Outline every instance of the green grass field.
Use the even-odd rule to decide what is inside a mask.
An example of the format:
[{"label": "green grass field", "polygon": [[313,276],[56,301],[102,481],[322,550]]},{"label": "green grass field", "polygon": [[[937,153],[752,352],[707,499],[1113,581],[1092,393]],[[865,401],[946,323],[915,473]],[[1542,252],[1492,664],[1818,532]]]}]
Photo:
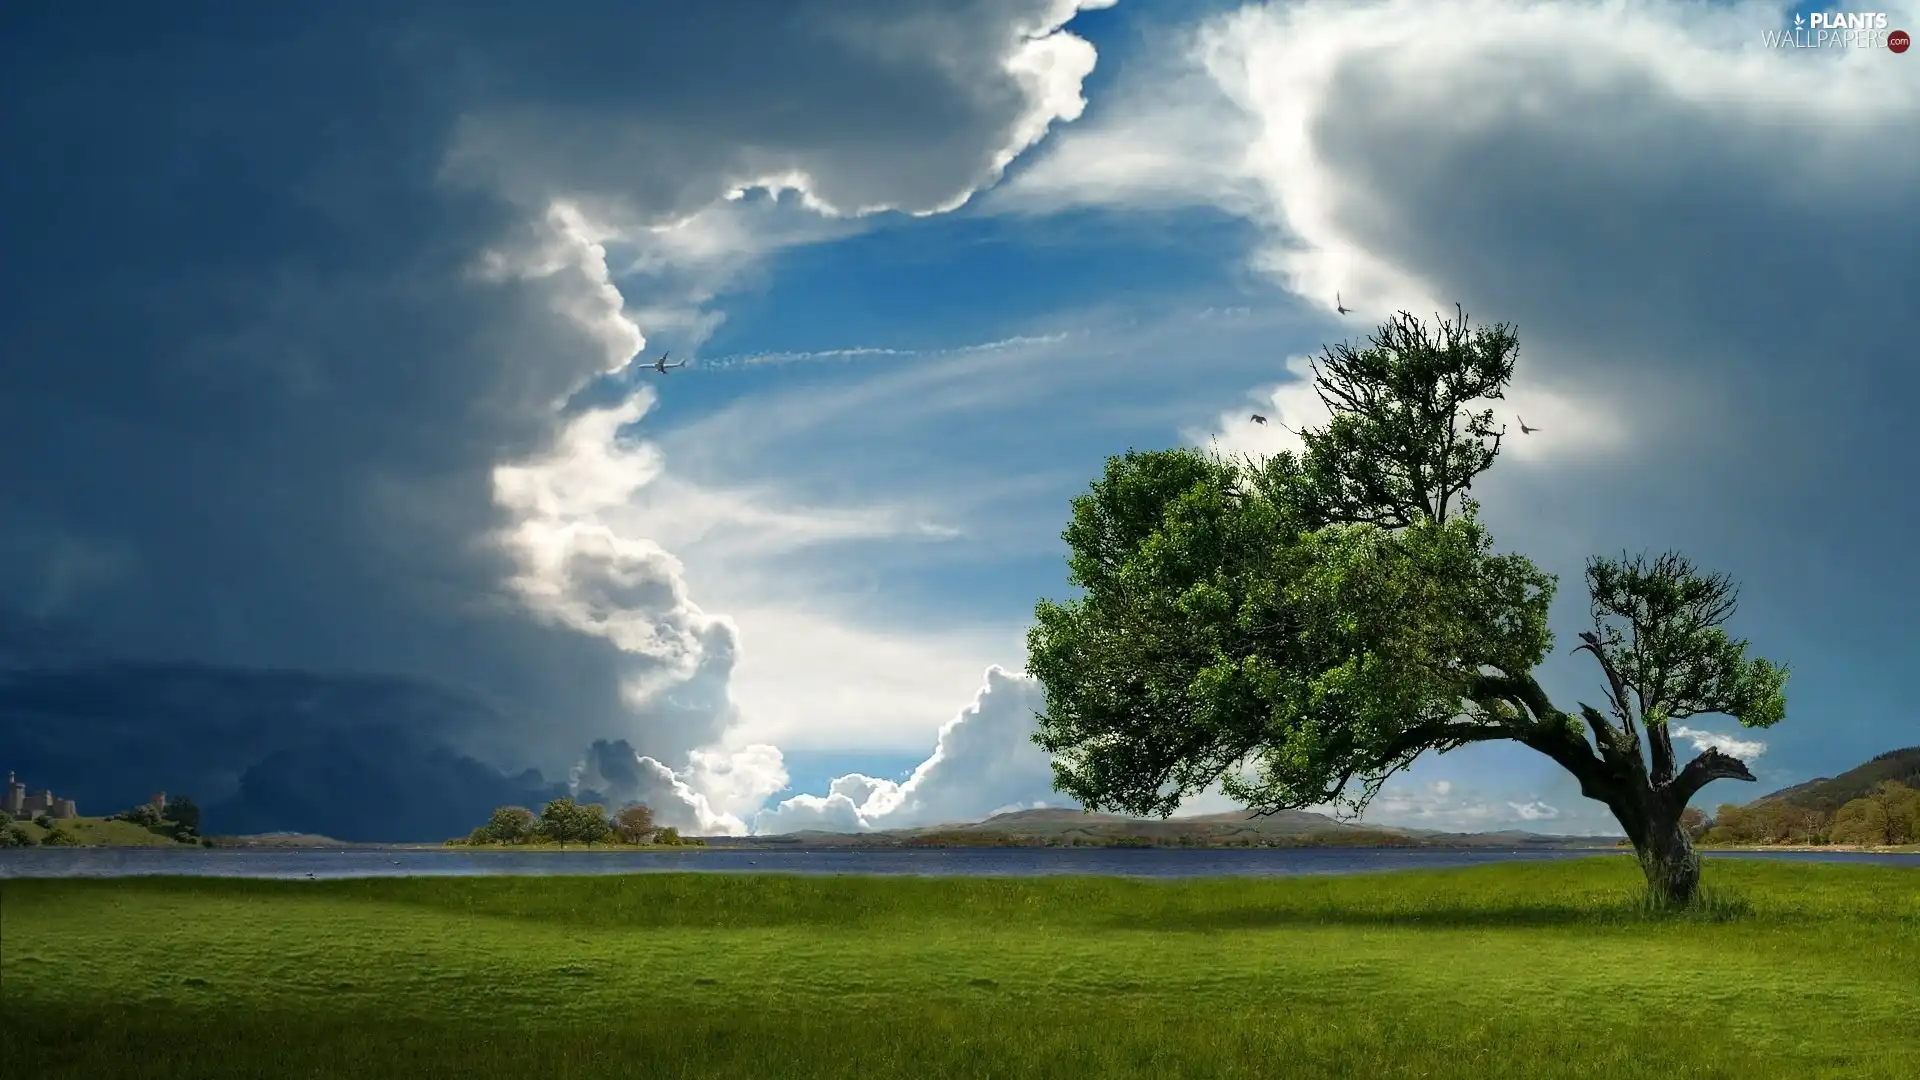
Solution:
[{"label": "green grass field", "polygon": [[288,882],[206,879],[0,882],[0,1004],[7,1075],[28,1078],[404,1077],[1047,1078],[1405,1077],[1902,1078],[1920,1076],[1920,873],[1900,868],[1721,861],[1708,866],[1712,910],[1674,918],[1640,913],[1630,860],[1603,858],[1369,876],[1155,883],[1117,879],[927,879],[683,874]]},{"label": "green grass field", "polygon": [[[72,835],[82,846],[147,847],[183,847],[174,837],[171,823],[153,828],[122,820],[109,820],[103,817],[77,817],[57,822],[61,830]],[[37,843],[47,835],[47,830],[29,821],[17,822]]]}]

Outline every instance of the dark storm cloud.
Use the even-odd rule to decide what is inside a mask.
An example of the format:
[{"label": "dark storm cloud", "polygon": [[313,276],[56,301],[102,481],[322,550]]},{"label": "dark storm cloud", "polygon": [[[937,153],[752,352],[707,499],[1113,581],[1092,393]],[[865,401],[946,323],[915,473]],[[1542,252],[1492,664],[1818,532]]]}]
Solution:
[{"label": "dark storm cloud", "polygon": [[[1675,548],[1744,582],[1742,609],[1731,629],[1794,668],[1789,723],[1767,733],[1767,768],[1841,769],[1912,738],[1909,674],[1920,649],[1911,538],[1920,526],[1912,404],[1920,394],[1920,224],[1920,78],[1899,56],[1756,54],[1755,12],[1682,6],[1616,9],[1541,4],[1509,22],[1463,17],[1464,7],[1404,4],[1390,8],[1397,32],[1432,44],[1419,49],[1384,46],[1377,31],[1383,10],[1330,5],[1246,15],[1232,26],[1247,72],[1289,70],[1311,55],[1320,72],[1286,94],[1245,91],[1259,110],[1304,120],[1313,173],[1272,177],[1275,192],[1341,254],[1359,250],[1482,318],[1519,324],[1523,370],[1566,395],[1564,422],[1528,439],[1542,457],[1501,464],[1486,509],[1501,538],[1564,574],[1558,625],[1564,636],[1587,621],[1581,566],[1587,555]],[[1607,415],[1628,432],[1626,445],[1553,452],[1579,443],[1575,421]],[[1559,694],[1598,696],[1592,665],[1562,656],[1553,666]]]},{"label": "dark storm cloud", "polygon": [[[1761,38],[1785,17],[1755,5],[1304,1],[1242,7],[1203,24],[1185,70],[1126,69],[1101,110],[1053,143],[1010,188],[1042,206],[1206,202],[1247,214],[1268,230],[1260,261],[1337,321],[1333,336],[1355,338],[1398,306],[1425,318],[1459,300],[1476,320],[1516,322],[1523,343],[1502,461],[1477,489],[1498,540],[1562,575],[1554,622],[1561,646],[1544,675],[1558,700],[1599,699],[1601,679],[1588,657],[1567,653],[1589,616],[1581,567],[1590,555],[1676,548],[1745,585],[1732,630],[1792,669],[1788,723],[1759,734],[1709,716],[1698,727],[1767,742],[1759,786],[1716,785],[1709,798],[1740,799],[1913,742],[1910,680],[1920,648],[1911,539],[1920,525],[1913,403],[1920,394],[1920,67],[1882,50],[1763,50]],[[1459,752],[1494,774],[1529,776],[1526,751],[1489,746]],[[1357,313],[1340,319],[1330,310],[1340,293]],[[1518,415],[1544,430],[1519,434]],[[1544,792],[1563,807],[1570,788]]]},{"label": "dark storm cloud", "polygon": [[[554,434],[552,404],[607,365],[606,350],[555,301],[584,283],[570,275],[482,282],[470,270],[486,248],[526,244],[531,210],[558,193],[617,206],[628,219],[670,219],[763,172],[811,171],[829,199],[924,209],[952,200],[989,175],[1027,103],[999,62],[1048,3],[570,5],[535,15],[531,5],[412,4],[403,11],[326,5],[10,6],[0,18],[0,203],[0,606],[16,619],[79,625],[108,660],[199,665],[37,673],[17,662],[8,692],[37,702],[0,731],[0,757],[29,757],[63,784],[108,799],[137,797],[163,781],[132,778],[144,762],[194,785],[235,778],[292,727],[309,734],[385,725],[425,748],[443,741],[504,764],[562,768],[596,734],[625,736],[647,753],[684,754],[670,718],[633,717],[617,683],[644,663],[603,641],[530,620],[499,586],[514,569],[486,537],[503,523],[493,504],[492,467],[537,452]],[[291,700],[358,673],[402,673],[410,683],[290,721]],[[165,729],[135,723],[155,693],[184,679],[196,688]],[[280,806],[259,785],[291,783],[295,759],[267,759],[248,792],[254,808]],[[253,676],[249,666],[334,674]]]},{"label": "dark storm cloud", "polygon": [[[1903,720],[1898,681],[1920,646],[1909,612],[1915,598],[1911,538],[1920,521],[1911,407],[1920,392],[1920,218],[1912,212],[1920,178],[1920,114],[1904,81],[1890,75],[1883,96],[1836,79],[1831,95],[1777,110],[1688,100],[1631,65],[1574,83],[1550,78],[1546,58],[1518,57],[1492,83],[1527,87],[1534,101],[1520,109],[1518,91],[1487,94],[1482,123],[1460,123],[1404,109],[1406,87],[1360,64],[1347,69],[1318,124],[1320,145],[1354,201],[1374,210],[1354,217],[1354,239],[1467,302],[1476,313],[1520,324],[1527,364],[1594,395],[1595,408],[1624,408],[1637,442],[1625,452],[1559,463],[1552,472],[1516,476],[1505,506],[1489,507],[1506,536],[1570,569],[1586,554],[1677,547],[1744,580],[1746,606],[1735,628],[1798,668],[1797,700],[1814,707],[1770,736],[1789,747],[1837,747],[1835,765],[1887,748]],[[1575,577],[1562,590],[1583,613],[1585,588]],[[1589,695],[1591,671],[1569,667]]]}]

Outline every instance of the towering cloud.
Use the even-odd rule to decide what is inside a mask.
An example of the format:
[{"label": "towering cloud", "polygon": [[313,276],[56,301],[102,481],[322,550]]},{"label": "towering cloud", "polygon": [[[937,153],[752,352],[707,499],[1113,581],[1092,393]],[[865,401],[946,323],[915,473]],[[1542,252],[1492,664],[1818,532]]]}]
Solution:
[{"label": "towering cloud", "polygon": [[754,832],[779,833],[813,829],[844,831],[907,827],[978,819],[994,812],[1065,801],[1052,790],[1051,760],[1031,741],[1035,713],[1043,707],[1043,695],[1032,679],[995,667],[989,669],[975,701],[942,727],[932,753],[903,783],[853,773],[833,780],[826,795],[802,794],[788,798],[753,818]]},{"label": "towering cloud", "polygon": [[[0,291],[8,351],[0,372],[0,605],[33,625],[84,625],[106,655],[194,663],[223,696],[248,694],[247,667],[297,668],[319,683],[355,672],[393,672],[472,704],[422,723],[385,698],[348,717],[277,697],[203,716],[197,744],[232,749],[214,781],[181,761],[118,797],[189,783],[209,802],[237,791],[248,764],[307,739],[349,739],[362,723],[397,727],[416,742],[561,776],[594,739],[614,739],[722,789],[758,763],[698,764],[732,719],[725,684],[739,644],[729,623],[692,600],[670,552],[597,519],[598,508],[658,473],[650,451],[622,444],[620,428],[644,421],[645,396],[584,413],[567,403],[645,342],[613,278],[631,269],[647,292],[631,305],[674,333],[699,334],[713,288],[770,243],[875,208],[933,213],[961,202],[1060,119],[1077,115],[1092,47],[1059,29],[1078,5],[1052,0],[856,4],[799,1],[668,6],[590,3],[537,14],[525,5],[418,3],[371,18],[313,6],[208,22],[156,11],[97,15],[52,8],[11,13],[0,49],[4,202],[11,208],[7,289]],[[43,696],[0,720],[0,747],[34,746],[39,776],[66,791],[102,771],[98,755],[141,752],[108,734],[149,705],[134,696],[85,708]],[[765,235],[739,227],[768,206],[730,196],[755,187],[794,192]],[[33,725],[59,725],[62,741],[33,739]]]}]

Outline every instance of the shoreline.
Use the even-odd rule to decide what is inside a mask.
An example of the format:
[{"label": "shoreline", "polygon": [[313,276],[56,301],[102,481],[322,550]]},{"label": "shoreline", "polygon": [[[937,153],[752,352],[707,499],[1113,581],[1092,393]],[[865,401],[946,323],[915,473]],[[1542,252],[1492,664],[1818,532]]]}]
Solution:
[{"label": "shoreline", "polygon": [[[1279,851],[1542,852],[1628,853],[1612,845],[1555,844],[1221,844],[1215,845],[1133,844],[854,844],[730,843],[699,845],[509,845],[476,847],[399,843],[282,843],[266,842],[217,843],[211,846],[73,845],[54,849],[76,851],[127,850],[170,851],[185,855],[215,852],[322,853],[329,854],[366,853],[509,854],[513,853],[582,854],[727,852],[820,854],[853,852],[972,851],[1034,850],[1068,852],[1114,851]],[[6,850],[45,850],[38,847]]]},{"label": "shoreline", "polygon": [[[213,837],[211,845],[83,844],[56,849],[80,851],[121,850],[174,851],[182,854],[214,852],[414,853],[471,854],[536,853],[555,854],[670,853],[716,851],[764,853],[786,852],[803,853],[1006,850],[1085,851],[1137,850],[1218,851],[1377,850],[1451,852],[1582,852],[1590,854],[1632,854],[1632,848],[1608,842],[1584,842],[1580,837],[1561,842],[1505,844],[1491,843],[1345,843],[1307,842],[1192,844],[1114,842],[1065,844],[1037,842],[919,843],[821,840],[813,843],[778,839],[715,837],[705,844],[503,845],[471,846],[424,842],[351,842],[315,837],[259,838]],[[1920,853],[1920,844],[1886,845],[1743,845],[1696,845],[1696,853],[1834,853],[1901,854]]]}]

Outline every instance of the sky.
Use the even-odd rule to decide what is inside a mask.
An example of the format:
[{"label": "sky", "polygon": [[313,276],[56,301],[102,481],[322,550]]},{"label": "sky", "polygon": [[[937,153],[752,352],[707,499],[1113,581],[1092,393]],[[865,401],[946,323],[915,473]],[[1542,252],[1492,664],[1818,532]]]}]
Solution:
[{"label": "sky", "polygon": [[[0,765],[101,813],[162,790],[195,795],[217,828],[431,839],[466,831],[488,807],[572,792],[652,804],[664,822],[706,833],[895,828],[1063,802],[1030,735],[1042,696],[1021,671],[1035,600],[1069,595],[1060,530],[1109,454],[1184,444],[1272,452],[1315,415],[1303,359],[1402,310],[1517,324],[1521,365],[1503,410],[1528,421],[1478,491],[1496,540],[1561,577],[1545,685],[1562,706],[1599,699],[1598,674],[1568,647],[1587,617],[1579,575],[1589,555],[1676,548],[1744,585],[1732,630],[1792,669],[1787,722],[1764,732],[1697,717],[1682,739],[1746,754],[1760,782],[1713,784],[1698,802],[1741,801],[1920,740],[1910,674],[1920,653],[1912,403],[1920,386],[1920,56],[1881,48],[1768,48],[1809,4],[1414,2],[1220,4],[1043,0],[720,0],[684,5],[583,1],[554,9],[522,4],[11,6],[0,17],[0,250]],[[1554,765],[1520,746],[1485,744],[1422,760],[1386,787],[1367,820],[1432,828],[1618,832]],[[1920,7],[1886,3],[1893,25],[1920,28]],[[1216,791],[1186,809],[1232,809]]]}]

